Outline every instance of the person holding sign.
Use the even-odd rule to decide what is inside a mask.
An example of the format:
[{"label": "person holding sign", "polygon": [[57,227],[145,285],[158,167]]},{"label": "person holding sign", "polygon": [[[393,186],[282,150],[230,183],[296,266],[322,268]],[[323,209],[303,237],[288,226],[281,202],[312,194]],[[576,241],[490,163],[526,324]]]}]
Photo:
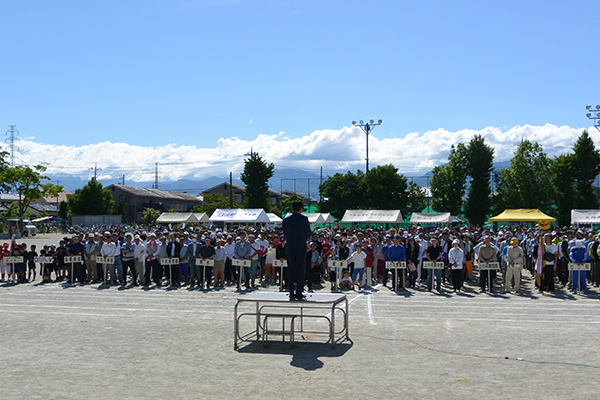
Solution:
[{"label": "person holding sign", "polygon": [[510,241],[510,246],[507,251],[507,259],[508,263],[506,276],[505,287],[505,292],[510,294],[511,290],[511,279],[515,281],[514,288],[515,292],[519,293],[520,289],[520,285],[521,273],[524,263],[524,254],[523,250],[519,245],[518,239],[514,236]]},{"label": "person holding sign", "polygon": [[[443,254],[443,250],[439,243],[438,239],[435,237],[431,237],[431,245],[427,249],[425,255],[428,261],[437,262],[441,260]],[[441,290],[441,285],[442,269],[434,269],[429,271],[428,270],[427,283],[427,291],[432,292],[434,277],[436,281],[436,289],[439,293]]]},{"label": "person holding sign", "polygon": [[448,261],[451,269],[451,273],[453,289],[456,293],[461,291],[462,280],[461,278],[463,266],[464,252],[460,246],[460,242],[458,239],[454,239],[452,243],[453,247],[449,250],[448,255]]},{"label": "person holding sign", "polygon": [[[239,234],[240,240],[236,243],[235,248],[234,255],[235,259],[244,260],[249,260],[254,251],[251,245],[246,239],[246,232],[242,230]],[[244,279],[245,287],[248,288],[250,283],[250,267],[244,267]],[[239,274],[241,280],[242,267],[240,267]],[[237,286],[239,290],[239,283]]]},{"label": "person holding sign", "polygon": [[[79,256],[84,260],[84,254],[85,250],[84,245],[80,243],[78,235],[73,235],[72,239],[67,248],[67,252],[68,256]],[[73,276],[70,276],[71,283],[75,283],[76,280],[82,284],[86,283],[85,275],[86,273],[85,268],[80,261],[73,264]]]},{"label": "person holding sign", "polygon": [[[497,258],[497,248],[491,244],[491,240],[490,236],[486,235],[482,244],[478,248],[478,257],[479,263],[486,263],[495,262]],[[496,275],[496,271],[489,271],[486,273],[480,270],[480,288],[482,293],[485,293],[486,289],[486,285],[488,280],[488,274],[489,276],[489,285],[490,293],[493,293],[493,282]]]},{"label": "person holding sign", "polygon": [[[569,255],[571,262],[581,266],[588,260],[588,252],[584,245],[584,240],[576,240],[575,247],[571,248]],[[572,291],[577,292],[578,288],[584,292],[587,290],[586,271],[574,270],[572,272]]]},{"label": "person holding sign", "polygon": [[[402,243],[400,243],[400,234],[395,234],[393,238],[393,244],[388,247],[387,253],[387,257],[391,262],[400,261],[406,261],[406,250]],[[400,286],[399,290],[402,291],[405,289],[405,282],[404,271],[402,268],[399,273],[395,268],[392,272],[393,283],[391,289],[393,290],[396,286],[400,276]]]},{"label": "person holding sign", "polygon": [[290,300],[302,300],[305,298],[303,294],[305,275],[305,263],[307,252],[307,241],[311,236],[311,231],[309,222],[307,217],[301,214],[304,206],[302,201],[297,200],[292,203],[292,213],[286,216],[282,222],[283,232],[286,239],[285,253],[288,265],[288,282],[289,296]]}]

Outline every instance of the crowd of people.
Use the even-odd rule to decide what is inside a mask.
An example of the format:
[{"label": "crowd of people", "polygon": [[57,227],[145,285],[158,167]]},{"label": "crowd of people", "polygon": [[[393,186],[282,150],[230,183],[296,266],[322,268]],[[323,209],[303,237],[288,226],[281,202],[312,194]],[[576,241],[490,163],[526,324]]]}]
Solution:
[{"label": "crowd of people", "polygon": [[[467,282],[478,286],[481,292],[491,291],[522,292],[523,271],[527,271],[535,280],[535,287],[542,292],[554,292],[557,287],[586,292],[588,284],[600,285],[600,259],[599,236],[589,230],[566,228],[548,231],[520,226],[504,228],[494,232],[477,228],[460,227],[429,229],[417,226],[406,229],[360,228],[341,228],[337,227],[316,229],[307,243],[305,289],[352,290],[370,289],[377,281],[395,291],[414,289],[463,291]],[[81,284],[181,286],[204,289],[232,286],[242,290],[268,286],[286,287],[285,251],[286,239],[281,229],[255,228],[224,230],[213,227],[164,230],[138,226],[127,230],[119,228],[103,231],[81,228],[80,232],[60,240],[57,244],[37,249],[13,238],[10,243],[4,243],[0,255],[0,272],[2,281],[33,282],[39,272],[43,282],[77,282]],[[590,272],[568,269],[570,262],[577,265],[590,264]],[[23,257],[23,262],[8,264],[4,259],[10,256]],[[67,263],[64,257],[81,256],[82,262]],[[388,268],[393,261],[404,261],[403,268]],[[249,266],[237,267],[236,260],[250,260]]]}]

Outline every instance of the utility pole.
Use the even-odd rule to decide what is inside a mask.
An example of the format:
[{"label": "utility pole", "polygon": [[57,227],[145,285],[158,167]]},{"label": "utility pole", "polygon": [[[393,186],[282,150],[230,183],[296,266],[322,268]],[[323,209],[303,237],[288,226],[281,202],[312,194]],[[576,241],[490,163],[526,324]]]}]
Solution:
[{"label": "utility pole", "polygon": [[122,177],[122,185],[125,185],[125,176],[127,175],[123,174]]},{"label": "utility pole", "polygon": [[[57,194],[56,203],[57,212],[56,216],[59,217],[59,213],[60,209],[59,204],[59,194]],[[57,182],[57,186],[59,186],[60,182],[60,180],[55,181]]]},{"label": "utility pole", "polygon": [[97,171],[103,170],[102,169],[97,167],[97,163],[96,162],[94,168],[89,168],[89,170],[93,170],[94,172],[94,180],[97,180]]},{"label": "utility pole", "polygon": [[154,189],[158,189],[159,188],[158,173],[158,163],[155,163],[155,176]]},{"label": "utility pole", "polygon": [[6,131],[6,135],[8,135],[8,138],[4,140],[8,145],[10,149],[11,168],[15,166],[15,151],[19,149],[15,146],[15,142],[19,140],[16,136],[16,135],[20,135],[18,131],[14,129],[17,125],[9,125],[10,129]]},{"label": "utility pole", "polygon": [[366,173],[370,172],[369,171],[369,164],[368,143],[368,139],[370,131],[376,126],[381,124],[382,120],[380,119],[376,124],[374,120],[371,120],[365,124],[361,119],[358,124],[354,121],[352,122],[353,126],[357,126],[361,128],[366,135]]},{"label": "utility pole", "polygon": [[323,197],[320,191],[321,186],[323,183],[323,168],[321,165],[320,172],[320,177],[319,194],[319,198],[322,203]]},{"label": "utility pole", "polygon": [[232,171],[230,171],[230,183],[229,187],[230,191],[230,209],[233,209],[233,194],[232,177]]}]

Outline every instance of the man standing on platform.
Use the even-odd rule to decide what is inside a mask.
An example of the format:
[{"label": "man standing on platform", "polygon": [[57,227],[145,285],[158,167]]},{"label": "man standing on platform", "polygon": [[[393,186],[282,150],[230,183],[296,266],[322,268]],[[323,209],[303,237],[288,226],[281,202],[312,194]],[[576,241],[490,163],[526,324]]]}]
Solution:
[{"label": "man standing on platform", "polygon": [[296,200],[292,205],[292,213],[285,218],[282,223],[283,231],[286,242],[285,250],[288,267],[288,280],[289,296],[290,300],[304,300],[303,292],[305,277],[305,262],[307,251],[307,241],[311,236],[311,231],[309,222],[307,217],[302,215],[303,205],[302,201]]}]

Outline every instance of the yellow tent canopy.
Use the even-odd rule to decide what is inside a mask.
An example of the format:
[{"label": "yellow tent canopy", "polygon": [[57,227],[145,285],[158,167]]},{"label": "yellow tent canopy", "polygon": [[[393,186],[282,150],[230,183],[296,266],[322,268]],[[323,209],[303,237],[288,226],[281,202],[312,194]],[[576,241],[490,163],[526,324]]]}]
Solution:
[{"label": "yellow tent canopy", "polygon": [[507,209],[500,214],[489,219],[488,221],[493,222],[555,222],[556,219],[543,213],[537,209]]}]

